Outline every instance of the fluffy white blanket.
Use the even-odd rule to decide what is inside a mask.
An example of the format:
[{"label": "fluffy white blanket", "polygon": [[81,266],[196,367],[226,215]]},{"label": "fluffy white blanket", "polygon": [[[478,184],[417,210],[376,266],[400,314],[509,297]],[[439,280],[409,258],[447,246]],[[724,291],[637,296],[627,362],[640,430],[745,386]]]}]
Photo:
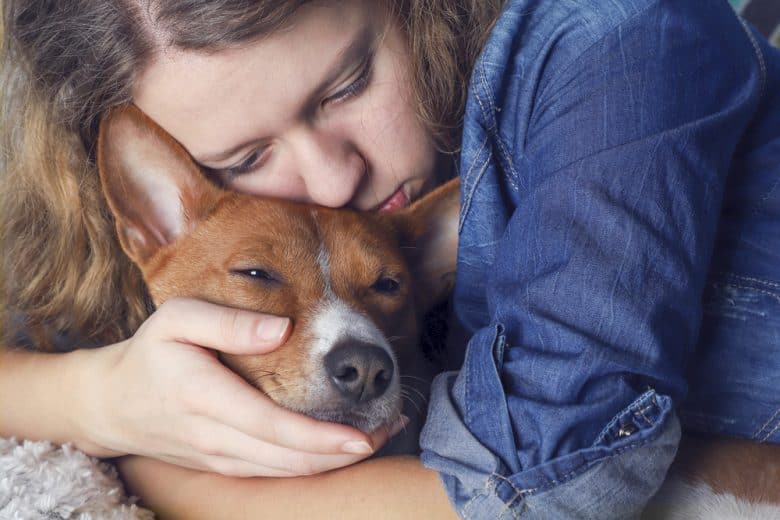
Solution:
[{"label": "fluffy white blanket", "polygon": [[[59,447],[47,442],[34,442],[0,438],[0,520],[151,520],[155,517],[151,512],[136,505],[134,499],[126,496],[114,468],[67,445]],[[694,485],[673,479],[666,483],[643,516],[643,520],[780,520],[780,506],[765,504],[752,504],[728,495],[715,495],[705,484]]]},{"label": "fluffy white blanket", "polygon": [[60,447],[47,442],[34,442],[0,438],[0,520],[31,520],[36,519],[59,520],[151,520],[155,517],[151,512],[138,506],[126,496],[114,468],[67,445]]}]

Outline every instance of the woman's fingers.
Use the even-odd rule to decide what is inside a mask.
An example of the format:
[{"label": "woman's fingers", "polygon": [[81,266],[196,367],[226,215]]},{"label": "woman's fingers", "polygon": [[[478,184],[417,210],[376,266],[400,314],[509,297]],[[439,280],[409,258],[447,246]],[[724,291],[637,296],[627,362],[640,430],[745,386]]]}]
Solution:
[{"label": "woman's fingers", "polygon": [[304,452],[322,454],[345,454],[367,456],[376,451],[386,439],[380,434],[375,439],[357,429],[344,425],[319,421],[304,415],[283,408],[235,374],[225,369],[224,377],[226,381],[222,384],[212,386],[209,392],[199,392],[197,396],[190,396],[195,400],[191,404],[194,412],[232,428],[254,438],[276,446]]},{"label": "woman's fingers", "polygon": [[[197,452],[205,454],[196,465],[175,455],[163,457],[170,462],[198,469],[204,469],[232,476],[296,476],[316,474],[350,465],[367,458],[368,454],[317,454],[285,448],[262,441],[231,428],[203,419],[193,424],[192,430],[200,433],[190,438],[191,448]],[[388,438],[396,433],[406,424],[400,419],[395,425],[384,428],[376,434],[378,442],[383,443]],[[228,446],[227,452],[220,451]]]},{"label": "woman's fingers", "polygon": [[[271,351],[283,344],[289,335],[292,325],[288,318],[267,315],[213,304],[199,300],[187,298],[174,298],[163,303],[147,322],[154,322],[154,335],[159,339],[166,341],[171,339],[217,350],[231,354],[259,354]],[[186,325],[186,336],[181,335]]]},{"label": "woman's fingers", "polygon": [[210,470],[225,474],[236,475],[239,470],[243,476],[265,476],[278,475],[297,476],[314,474],[349,465],[366,458],[369,454],[317,454],[295,450],[268,443],[228,427],[204,420],[194,425],[199,433],[189,439],[193,450],[203,454],[202,463]]}]

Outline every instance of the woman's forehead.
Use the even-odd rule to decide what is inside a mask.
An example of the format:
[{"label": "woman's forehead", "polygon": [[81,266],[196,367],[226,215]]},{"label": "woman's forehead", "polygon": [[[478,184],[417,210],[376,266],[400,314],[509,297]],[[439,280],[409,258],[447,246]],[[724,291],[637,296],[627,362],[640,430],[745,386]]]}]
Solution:
[{"label": "woman's forehead", "polygon": [[359,56],[363,49],[384,30],[385,18],[378,13],[373,2],[345,1],[341,2],[314,2],[301,8],[283,29],[249,44],[210,53],[170,49],[163,52],[140,74],[134,90],[134,102],[200,160],[221,154],[229,147],[241,142],[242,135],[258,135],[258,128],[247,128],[261,120],[273,128],[285,124],[285,118],[297,116],[318,88],[326,88],[328,81],[338,81],[338,74],[345,69],[343,62]]}]

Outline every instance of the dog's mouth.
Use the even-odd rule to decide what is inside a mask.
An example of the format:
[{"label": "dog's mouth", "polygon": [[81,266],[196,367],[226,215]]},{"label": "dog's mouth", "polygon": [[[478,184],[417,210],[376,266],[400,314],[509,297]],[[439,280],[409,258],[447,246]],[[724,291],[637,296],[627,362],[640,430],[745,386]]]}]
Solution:
[{"label": "dog's mouth", "polygon": [[374,403],[370,406],[350,409],[316,409],[301,412],[315,419],[328,422],[333,422],[350,426],[365,432],[370,433],[382,427],[389,427],[400,418],[400,406],[393,406],[389,403]]}]

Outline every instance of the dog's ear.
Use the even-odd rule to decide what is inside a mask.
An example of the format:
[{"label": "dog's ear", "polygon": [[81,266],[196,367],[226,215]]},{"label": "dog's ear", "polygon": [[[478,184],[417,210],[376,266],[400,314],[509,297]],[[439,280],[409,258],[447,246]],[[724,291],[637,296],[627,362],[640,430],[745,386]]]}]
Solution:
[{"label": "dog's ear", "polygon": [[415,278],[415,290],[422,309],[426,310],[447,298],[451,292],[454,285],[458,236],[458,225],[460,202],[460,179],[456,177],[425,196],[407,208],[390,215],[400,232],[400,243],[408,259]]},{"label": "dog's ear", "polygon": [[161,248],[191,230],[195,223],[206,217],[224,192],[205,178],[184,148],[134,105],[126,105],[110,110],[101,121],[98,142],[97,162],[104,195],[114,216],[121,245],[130,258],[141,266]]}]

